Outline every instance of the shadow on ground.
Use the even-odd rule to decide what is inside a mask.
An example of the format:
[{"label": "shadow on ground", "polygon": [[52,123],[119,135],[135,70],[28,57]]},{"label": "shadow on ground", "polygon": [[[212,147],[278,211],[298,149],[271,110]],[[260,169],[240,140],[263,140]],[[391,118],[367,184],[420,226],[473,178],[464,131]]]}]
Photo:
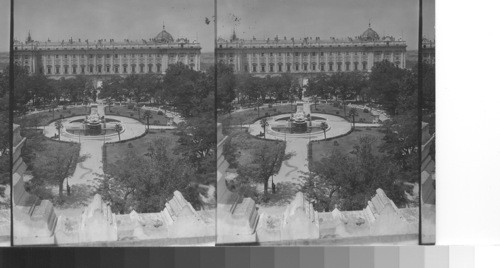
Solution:
[{"label": "shadow on ground", "polygon": [[59,209],[65,209],[80,208],[86,206],[94,195],[95,191],[94,187],[89,185],[77,184],[72,186],[71,187],[71,195],[67,196],[65,190],[62,204],[54,204]]},{"label": "shadow on ground", "polygon": [[286,206],[292,201],[296,194],[299,190],[297,184],[292,182],[281,182],[276,184],[276,193],[273,194],[271,188],[268,190],[270,191],[268,195],[270,199],[266,202],[262,202],[264,201],[259,202],[261,207],[282,206]]}]

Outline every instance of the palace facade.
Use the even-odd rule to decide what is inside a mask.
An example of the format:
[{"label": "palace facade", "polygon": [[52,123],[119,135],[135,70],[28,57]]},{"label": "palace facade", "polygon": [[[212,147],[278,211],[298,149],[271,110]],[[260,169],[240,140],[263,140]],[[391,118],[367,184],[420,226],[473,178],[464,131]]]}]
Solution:
[{"label": "palace facade", "polygon": [[321,73],[360,71],[369,72],[376,62],[387,60],[395,64],[401,68],[405,68],[406,52],[406,42],[391,36],[380,37],[370,26],[358,37],[339,39],[332,37],[325,40],[319,37],[313,38],[309,37],[300,39],[275,37],[262,40],[254,38],[250,40],[237,39],[235,31],[229,40],[219,38],[217,44],[217,60],[231,65],[237,73],[248,73],[259,76],[272,75],[283,73],[306,75]]},{"label": "palace facade", "polygon": [[422,53],[423,61],[427,63],[434,64],[435,64],[435,41],[424,38],[422,41]]},{"label": "palace facade", "polygon": [[32,74],[43,74],[53,78],[69,77],[80,75],[103,77],[114,75],[126,76],[132,74],[156,73],[160,74],[165,72],[169,65],[181,62],[194,70],[200,71],[200,65],[201,45],[196,41],[190,41],[185,38],[175,39],[164,29],[153,38],[146,40],[134,41],[126,39],[122,41],[104,39],[91,42],[87,40],[76,39],[65,40],[58,42],[53,42],[49,40],[45,42],[34,41],[29,33],[25,42],[14,41],[14,57],[16,62],[27,69]]}]

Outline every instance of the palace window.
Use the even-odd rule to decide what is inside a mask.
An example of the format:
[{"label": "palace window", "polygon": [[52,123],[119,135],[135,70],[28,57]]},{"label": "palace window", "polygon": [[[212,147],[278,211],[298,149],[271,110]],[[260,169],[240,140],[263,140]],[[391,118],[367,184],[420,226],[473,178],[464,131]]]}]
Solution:
[{"label": "palace window", "polygon": [[261,56],[264,57],[265,53],[261,53]]},{"label": "palace window", "polygon": [[67,59],[69,57],[66,55],[64,55],[64,58]]},{"label": "palace window", "polygon": [[297,52],[295,52],[295,56],[299,56],[299,53]]},{"label": "palace window", "polygon": [[93,73],[93,67],[91,64],[89,67],[89,73]]},{"label": "palace window", "polygon": [[110,54],[106,54],[106,58],[110,58],[111,57]]},{"label": "palace window", "polygon": [[119,73],[119,67],[120,66],[116,65],[114,67],[114,73]]},{"label": "palace window", "polygon": [[257,68],[256,65],[251,66],[253,67],[252,70],[252,72],[257,72]]},{"label": "palace window", "polygon": [[358,62],[354,62],[354,70],[357,71],[358,71]]},{"label": "palace window", "polygon": [[247,72],[248,72],[248,66],[246,64],[244,67],[244,71]]},{"label": "palace window", "polygon": [[140,73],[144,73],[144,65],[140,65]]},{"label": "palace window", "polygon": [[316,64],[312,64],[312,71],[316,71]]},{"label": "palace window", "polygon": [[110,66],[108,65],[106,65],[106,73],[110,73]]},{"label": "palace window", "polygon": [[362,62],[362,66],[364,67],[362,67],[365,72],[367,69],[367,62]]},{"label": "palace window", "polygon": [[134,73],[136,73],[136,68],[135,67],[137,66],[133,65],[131,66],[132,70],[131,72]]},{"label": "palace window", "polygon": [[326,71],[325,70],[324,66],[325,68],[324,64],[321,64],[320,66],[320,70],[322,71]]},{"label": "palace window", "polygon": [[339,62],[337,64],[338,68],[337,66],[337,71],[341,71],[342,65],[342,64],[343,63]]},{"label": "palace window", "polygon": [[64,74],[68,74],[68,66],[64,66]]},{"label": "palace window", "polygon": [[346,62],[345,65],[346,63],[346,71],[350,71],[350,62]]},{"label": "palace window", "polygon": [[47,74],[51,74],[52,70],[51,71],[52,68],[49,64],[47,67]]},{"label": "palace window", "polygon": [[287,72],[290,72],[291,70],[291,66],[289,63],[287,66]]},{"label": "palace window", "polygon": [[274,65],[272,64],[269,65],[269,70],[270,72],[274,72]]},{"label": "palace window", "polygon": [[312,52],[312,56],[316,56],[316,52]]},{"label": "palace window", "polygon": [[157,73],[161,73],[161,64],[157,64]]},{"label": "palace window", "polygon": [[81,74],[85,74],[85,67],[83,64],[81,67]]},{"label": "palace window", "polygon": [[324,52],[320,52],[320,56],[324,56]]},{"label": "palace window", "polygon": [[56,74],[59,74],[60,72],[60,67],[58,66],[56,66]]},{"label": "palace window", "polygon": [[125,65],[123,67],[123,73],[127,73],[127,67],[129,66]]},{"label": "palace window", "polygon": [[270,54],[271,58],[273,55],[272,51]]},{"label": "palace window", "polygon": [[118,54],[114,54],[114,58],[118,58]]},{"label": "palace window", "polygon": [[261,72],[265,72],[265,65],[261,65]]},{"label": "palace window", "polygon": [[55,58],[59,58],[59,55],[55,55]]},{"label": "palace window", "polygon": [[102,73],[102,66],[100,65],[98,65],[97,68],[98,73]]},{"label": "palace window", "polygon": [[333,71],[333,63],[329,63],[329,71]]},{"label": "palace window", "polygon": [[152,64],[149,64],[148,67],[148,71],[149,73],[153,72],[152,69],[153,65],[152,67]]},{"label": "palace window", "polygon": [[78,67],[74,66],[72,68],[72,73],[75,74],[77,73],[77,68]]},{"label": "palace window", "polygon": [[278,67],[278,72],[282,72],[282,64],[279,64]]},{"label": "palace window", "polygon": [[303,66],[303,70],[305,71],[309,70],[307,68],[307,63],[304,63]]},{"label": "palace window", "polygon": [[295,67],[295,71],[299,71],[299,67],[300,68],[298,63],[297,65],[296,63]]},{"label": "palace window", "polygon": [[72,58],[75,59],[76,57],[76,55],[72,55]]}]

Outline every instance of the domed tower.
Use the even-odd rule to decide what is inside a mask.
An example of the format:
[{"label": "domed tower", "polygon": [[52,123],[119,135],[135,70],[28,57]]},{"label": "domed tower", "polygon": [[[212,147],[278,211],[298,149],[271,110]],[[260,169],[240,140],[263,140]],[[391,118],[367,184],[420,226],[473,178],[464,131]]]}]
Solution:
[{"label": "domed tower", "polygon": [[165,30],[165,25],[163,25],[163,30],[159,33],[158,33],[154,39],[155,42],[160,43],[170,43],[174,42],[172,35]]},{"label": "domed tower", "polygon": [[363,32],[363,33],[359,38],[360,40],[365,41],[375,41],[380,40],[380,38],[377,32],[374,31],[371,27],[371,23],[369,23],[369,25],[368,29]]}]

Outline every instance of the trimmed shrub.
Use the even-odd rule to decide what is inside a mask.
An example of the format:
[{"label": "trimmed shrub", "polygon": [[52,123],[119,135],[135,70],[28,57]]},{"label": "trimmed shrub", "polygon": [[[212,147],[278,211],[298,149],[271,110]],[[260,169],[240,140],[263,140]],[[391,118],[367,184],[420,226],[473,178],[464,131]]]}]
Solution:
[{"label": "trimmed shrub", "polygon": [[133,104],[128,104],[127,107],[129,109],[134,109],[135,105]]},{"label": "trimmed shrub", "polygon": [[272,104],[268,104],[268,108],[272,108],[273,107]]},{"label": "trimmed shrub", "polygon": [[157,115],[161,115],[159,116],[164,115],[163,111],[159,110],[158,109]]},{"label": "trimmed shrub", "polygon": [[130,113],[130,116],[133,117],[134,117],[134,113]]},{"label": "trimmed shrub", "polygon": [[369,113],[369,110],[366,108],[364,108],[363,111],[365,113]]}]

